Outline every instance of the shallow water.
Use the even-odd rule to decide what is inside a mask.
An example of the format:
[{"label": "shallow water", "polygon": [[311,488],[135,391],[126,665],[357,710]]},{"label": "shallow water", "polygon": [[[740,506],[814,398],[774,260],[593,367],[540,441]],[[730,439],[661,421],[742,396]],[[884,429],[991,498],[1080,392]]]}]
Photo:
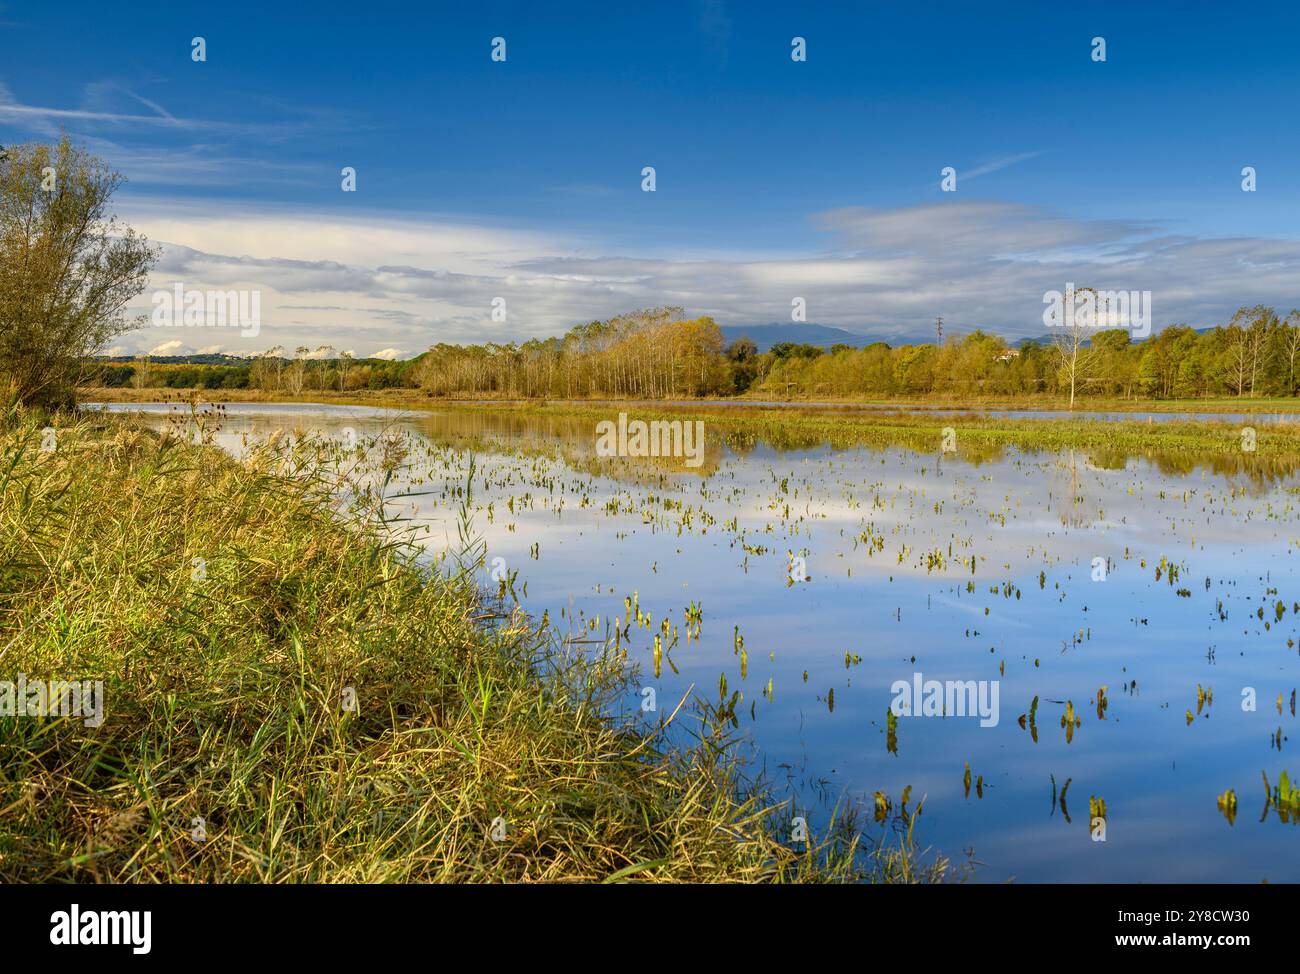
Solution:
[{"label": "shallow water", "polygon": [[[953,416],[968,415],[995,418],[1034,419],[1070,419],[1082,421],[1167,423],[1172,422],[1223,422],[1266,425],[1300,423],[1300,412],[1235,412],[1111,410],[1078,409],[1074,410],[1010,409],[976,406],[957,408],[939,406],[881,403],[846,403],[775,400],[721,399],[706,401],[708,408],[765,409],[794,409],[802,411],[827,411],[849,413],[907,413],[926,416]],[[625,410],[637,406],[652,407],[691,407],[701,405],[697,400],[658,400],[654,401],[620,400],[584,400],[584,405],[611,405]],[[515,399],[470,400],[477,404],[525,405],[528,401]]]},{"label": "shallow water", "polygon": [[[403,504],[434,552],[456,544],[455,504],[446,487],[464,482],[471,446],[477,461],[475,526],[489,544],[483,584],[498,587],[488,573],[518,571],[514,587],[526,609],[578,637],[603,638],[631,596],[652,621],[621,640],[663,715],[689,690],[716,701],[720,674],[743,695],[736,716],[770,779],[793,785],[814,829],[841,795],[870,806],[878,790],[896,802],[906,785],[925,802],[919,840],[959,860],[970,849],[983,881],[1294,881],[1300,878],[1300,828],[1265,807],[1262,771],[1274,785],[1285,768],[1295,777],[1293,691],[1300,682],[1295,610],[1300,599],[1296,477],[1251,480],[1200,467],[1185,473],[1138,458],[1098,463],[1084,453],[1016,452],[974,465],[957,455],[894,449],[783,449],[728,437],[710,421],[706,461],[696,472],[675,461],[602,460],[593,453],[594,421],[474,412],[397,413],[363,407],[230,405],[217,442],[233,451],[275,429],[317,428],[332,436],[402,433],[412,465]],[[898,717],[894,751],[885,728],[896,680],[911,684],[917,672],[923,680],[988,681],[1001,706],[988,717]],[[680,637],[654,676],[652,646],[664,618]],[[1089,798],[1105,799],[1104,842],[1090,835]],[[1217,808],[1216,797],[1232,787],[1241,803],[1233,824]],[[702,608],[700,638],[687,642],[686,608]],[[791,582],[791,561],[802,557],[807,580]],[[121,406],[159,420],[167,407]],[[1068,736],[1062,722],[1069,701],[1079,722]],[[1038,697],[1035,727],[1018,724]],[[1254,689],[1257,710],[1242,709],[1245,690]]]}]

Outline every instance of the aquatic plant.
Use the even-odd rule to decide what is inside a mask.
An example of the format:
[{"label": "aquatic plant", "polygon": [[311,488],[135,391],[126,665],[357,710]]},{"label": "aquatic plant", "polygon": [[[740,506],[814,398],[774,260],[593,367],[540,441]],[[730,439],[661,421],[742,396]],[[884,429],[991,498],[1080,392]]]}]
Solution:
[{"label": "aquatic plant", "polygon": [[1237,808],[1237,797],[1235,791],[1229,787],[1223,794],[1218,797],[1217,802],[1218,809],[1225,817],[1231,826],[1235,823]]}]

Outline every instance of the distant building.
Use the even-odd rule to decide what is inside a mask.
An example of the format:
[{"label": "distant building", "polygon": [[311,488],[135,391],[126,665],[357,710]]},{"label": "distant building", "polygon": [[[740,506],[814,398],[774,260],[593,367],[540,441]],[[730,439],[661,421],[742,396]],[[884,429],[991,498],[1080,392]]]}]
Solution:
[{"label": "distant building", "polygon": [[1007,362],[1020,356],[1020,350],[1016,349],[1008,349],[999,354],[996,361],[1003,362]]}]

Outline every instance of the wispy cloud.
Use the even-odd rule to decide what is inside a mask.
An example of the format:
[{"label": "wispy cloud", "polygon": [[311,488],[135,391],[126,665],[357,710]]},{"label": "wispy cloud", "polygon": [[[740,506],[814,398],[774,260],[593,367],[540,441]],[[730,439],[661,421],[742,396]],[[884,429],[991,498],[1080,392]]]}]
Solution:
[{"label": "wispy cloud", "polygon": [[[1042,155],[1042,150],[1031,151],[997,157],[969,168],[953,167],[956,171],[958,184],[960,186],[974,179],[997,172]],[[929,191],[936,192],[941,191],[941,181],[936,174],[936,178],[924,184],[924,188]]]},{"label": "wispy cloud", "polygon": [[65,109],[21,104],[11,100],[0,100],[0,118],[74,119],[101,122],[161,125],[176,127],[192,127],[201,123],[195,120],[179,119],[169,115],[152,114],[148,115],[131,114],[83,109]]},{"label": "wispy cloud", "polygon": [[974,178],[995,172],[1036,157],[1042,154],[1041,150],[1016,154],[995,159],[971,169],[959,171],[959,178],[969,181]]},{"label": "wispy cloud", "polygon": [[83,108],[99,108],[110,109],[115,103],[125,100],[137,103],[149,109],[160,118],[170,121],[176,121],[173,115],[158,103],[139,94],[123,82],[115,80],[103,80],[90,83],[83,87]]},{"label": "wispy cloud", "polygon": [[[140,128],[153,131],[202,132],[208,138],[219,136],[255,137],[273,141],[285,141],[300,137],[306,132],[344,122],[331,113],[301,109],[280,117],[250,122],[176,116],[155,101],[144,97],[118,81],[97,81],[84,85],[81,105],[74,107],[57,107],[20,102],[5,82],[0,79],[0,123],[16,125],[26,124],[38,131],[48,131],[43,122],[79,122],[89,126],[107,125],[119,128]],[[136,103],[150,109],[148,114],[123,110],[116,106],[123,101]]]}]

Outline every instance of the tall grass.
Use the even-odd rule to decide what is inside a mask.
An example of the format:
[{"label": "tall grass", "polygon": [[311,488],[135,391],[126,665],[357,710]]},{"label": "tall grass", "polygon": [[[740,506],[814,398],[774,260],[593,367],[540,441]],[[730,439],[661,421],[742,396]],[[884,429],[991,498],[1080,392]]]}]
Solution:
[{"label": "tall grass", "polygon": [[197,882],[590,881],[921,881],[945,878],[943,859],[922,864],[907,828],[888,844],[867,844],[849,812],[802,847],[786,842],[791,812],[743,774],[733,746],[715,736],[703,714],[699,747],[671,747],[663,734],[613,717],[627,674],[598,655],[577,655],[518,613],[501,616],[463,573],[448,575],[424,568],[380,520],[342,502],[337,470],[305,461],[283,446],[256,451],[240,463],[219,450],[102,417],[57,420],[57,449],[42,451],[42,419],[11,410],[0,422],[0,678],[104,679],[107,712],[99,728],[74,717],[0,716],[0,879],[12,881]]}]

